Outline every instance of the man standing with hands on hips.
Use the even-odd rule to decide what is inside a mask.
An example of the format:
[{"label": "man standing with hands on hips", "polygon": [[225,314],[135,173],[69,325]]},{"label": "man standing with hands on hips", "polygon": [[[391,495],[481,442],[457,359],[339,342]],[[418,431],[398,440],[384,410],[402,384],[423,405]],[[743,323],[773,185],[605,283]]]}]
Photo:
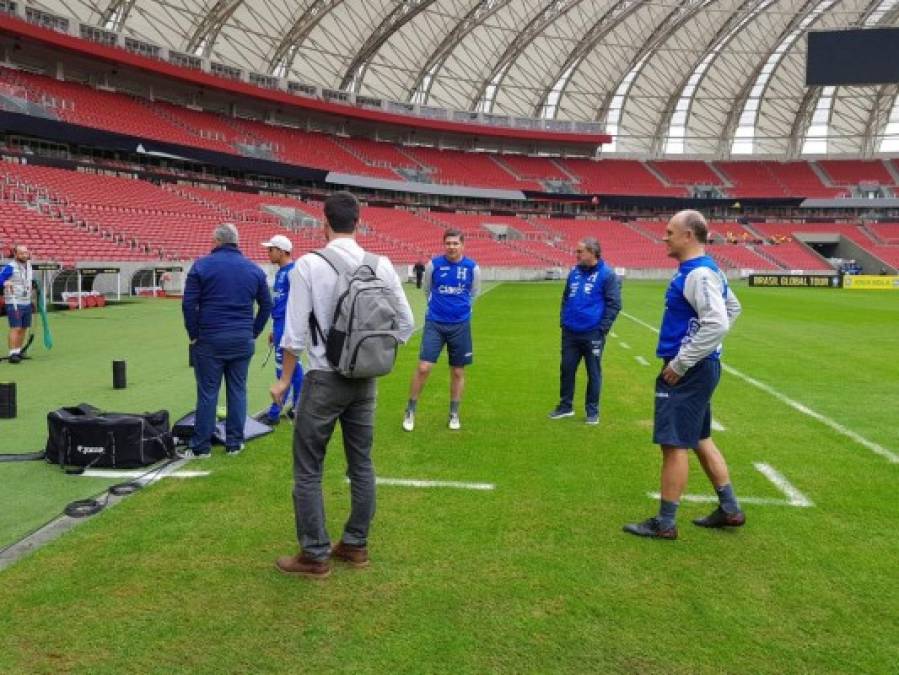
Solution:
[{"label": "man standing with hands on hips", "polygon": [[720,356],[722,341],[740,313],[742,307],[713,259],[704,253],[709,231],[705,218],[697,211],[687,210],[675,214],[668,223],[664,239],[670,256],[679,262],[678,269],[666,292],[665,306],[656,355],[663,360],[663,369],[656,381],[655,396],[654,442],[660,444],[662,455],[661,496],[658,515],[641,522],[624,525],[624,531],[638,536],[676,540],[678,533],[675,520],[680,498],[687,483],[689,464],[688,450],[694,450],[718,497],[719,505],[710,515],[693,521],[695,525],[708,528],[739,527],[745,523],[745,517],[734,494],[726,462],[711,437],[711,399],[720,378]]},{"label": "man standing with hands on hips", "polygon": [[573,399],[577,368],[583,357],[587,370],[588,383],[585,395],[585,422],[589,425],[599,425],[599,403],[602,383],[601,360],[606,337],[621,309],[620,286],[614,271],[601,258],[601,248],[597,239],[589,237],[578,242],[576,249],[577,265],[570,271],[563,294],[560,320],[562,332],[559,405],[548,415],[552,419],[560,419],[573,416]]}]

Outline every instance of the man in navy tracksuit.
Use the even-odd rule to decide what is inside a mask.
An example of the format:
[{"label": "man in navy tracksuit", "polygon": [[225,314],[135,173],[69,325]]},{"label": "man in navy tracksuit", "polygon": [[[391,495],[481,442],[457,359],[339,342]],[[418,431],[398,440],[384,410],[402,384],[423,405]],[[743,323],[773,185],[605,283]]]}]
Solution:
[{"label": "man in navy tracksuit", "polygon": [[713,259],[705,254],[708,227],[704,217],[697,211],[687,210],[675,214],[668,223],[664,240],[668,248],[668,255],[679,261],[679,267],[666,292],[665,307],[657,350],[663,366],[655,385],[654,443],[659,444],[662,452],[662,469],[659,514],[641,522],[624,525],[624,532],[651,538],[677,539],[678,533],[675,521],[680,499],[688,479],[688,452],[692,449],[715,490],[719,505],[710,515],[693,521],[697,526],[709,528],[741,527],[746,521],[731,484],[727,464],[711,437],[711,399],[720,378],[721,369],[720,356],[722,341],[740,314],[741,306]]},{"label": "man in navy tracksuit", "polygon": [[601,361],[606,336],[613,324],[621,308],[620,284],[614,272],[601,258],[600,243],[594,238],[586,238],[577,244],[576,252],[578,264],[570,271],[563,294],[560,321],[562,330],[560,380],[560,402],[548,416],[552,419],[560,419],[573,416],[573,399],[577,369],[582,357],[586,366],[588,377],[588,384],[585,396],[585,422],[590,425],[597,425],[599,421],[599,401],[602,382]]},{"label": "man in navy tracksuit", "polygon": [[[213,237],[216,246],[210,254],[195,261],[187,276],[182,305],[185,327],[190,340],[197,386],[197,404],[194,434],[190,441],[190,449],[196,458],[210,457],[211,451],[211,438],[214,431],[219,390],[223,375],[226,383],[227,410],[225,447],[227,454],[234,455],[242,451],[247,407],[246,385],[249,363],[254,351],[255,339],[263,330],[271,312],[272,301],[265,274],[260,267],[243,256],[238,247],[238,233],[234,225],[225,223],[216,228]],[[254,302],[258,307],[254,318]]]},{"label": "man in navy tracksuit", "polygon": [[[273,285],[272,332],[269,336],[269,343],[273,346],[275,358],[275,378],[280,380],[283,370],[283,350],[281,342],[284,333],[286,309],[290,290],[290,274],[296,264],[292,259],[292,241],[284,235],[275,235],[261,245],[268,249],[269,260],[278,266]],[[291,408],[287,414],[292,417],[296,409],[303,378],[303,369],[298,361],[293,373],[290,390],[285,395],[285,401],[290,396]],[[263,413],[261,421],[273,426],[279,423],[282,407],[281,403],[273,402],[268,410]]]}]

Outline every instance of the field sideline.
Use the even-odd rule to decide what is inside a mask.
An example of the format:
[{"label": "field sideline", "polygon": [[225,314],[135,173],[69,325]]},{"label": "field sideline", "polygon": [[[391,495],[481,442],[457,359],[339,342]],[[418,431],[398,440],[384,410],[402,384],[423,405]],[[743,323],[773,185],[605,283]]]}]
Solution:
[{"label": "field sideline", "polygon": [[[235,459],[217,455],[199,468],[213,472],[206,478],[160,481],[0,574],[0,671],[7,672],[294,672],[324,669],[359,672],[891,672],[899,661],[899,599],[896,489],[899,464],[822,422],[824,418],[892,453],[899,453],[899,433],[891,411],[899,400],[899,304],[891,293],[736,287],[745,311],[726,347],[725,363],[769,390],[726,372],[716,398],[717,440],[728,459],[738,495],[771,503],[747,504],[748,525],[738,532],[708,532],[688,524],[710,505],[688,502],[682,506],[678,542],[645,541],[620,533],[622,523],[651,515],[658,483],[658,450],[651,445],[652,383],[658,367],[653,355],[664,284],[626,282],[624,311],[605,350],[602,426],[586,427],[580,407],[575,419],[546,420],[558,394],[558,283],[501,284],[477,302],[475,323],[475,364],[469,372],[460,433],[446,430],[447,380],[445,364],[438,365],[420,403],[415,433],[403,433],[400,422],[419,337],[401,353],[396,373],[381,381],[374,460],[380,477],[496,484],[492,492],[382,485],[371,542],[373,566],[362,572],[339,567],[325,583],[279,576],[271,564],[276,556],[294,551],[288,427],[283,426]],[[30,450],[48,408],[83,400],[120,409],[169,408],[175,415],[193,405],[177,303],[155,301],[58,317],[60,348],[23,366],[39,381],[19,386],[29,411],[1,427],[4,452]],[[104,480],[64,477],[45,464],[0,464],[0,547],[73,498],[99,490]],[[339,439],[329,453],[325,489],[331,534],[337,537],[348,504]],[[261,344],[251,370],[251,407],[262,405],[271,370],[258,368],[266,352]],[[797,507],[758,465],[771,467],[812,504]],[[129,360],[129,390],[112,392],[110,360]],[[694,461],[688,493],[708,496],[708,485]],[[783,402],[785,397],[818,414],[818,420]],[[0,380],[14,367],[2,364]]]}]

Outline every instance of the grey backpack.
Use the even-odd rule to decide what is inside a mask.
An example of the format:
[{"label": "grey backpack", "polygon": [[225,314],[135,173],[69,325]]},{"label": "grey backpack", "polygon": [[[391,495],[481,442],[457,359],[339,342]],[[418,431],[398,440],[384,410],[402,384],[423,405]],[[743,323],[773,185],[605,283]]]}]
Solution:
[{"label": "grey backpack", "polygon": [[385,375],[393,369],[400,341],[398,326],[399,309],[397,301],[388,284],[377,276],[378,256],[366,252],[361,264],[356,268],[339,254],[325,248],[312,252],[325,260],[337,272],[336,302],[328,334],[324,335],[314,314],[310,317],[310,327],[314,344],[318,335],[325,341],[327,360],[336,371],[347,378],[362,379]]}]

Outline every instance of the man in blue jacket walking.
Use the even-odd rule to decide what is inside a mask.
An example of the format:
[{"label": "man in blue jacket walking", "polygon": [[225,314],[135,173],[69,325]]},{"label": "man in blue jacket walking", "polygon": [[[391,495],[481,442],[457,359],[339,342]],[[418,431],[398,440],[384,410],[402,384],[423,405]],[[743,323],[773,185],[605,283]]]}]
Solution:
[{"label": "man in blue jacket walking", "polygon": [[614,272],[601,258],[601,248],[597,239],[590,237],[578,242],[576,249],[577,264],[569,273],[562,298],[560,323],[562,327],[560,381],[560,400],[558,406],[548,415],[552,419],[560,419],[574,416],[573,405],[576,372],[582,357],[585,362],[588,376],[588,384],[585,397],[586,424],[599,425],[599,403],[602,380],[601,359],[606,337],[621,308],[620,285]]},{"label": "man in blue jacket walking", "polygon": [[[215,424],[219,389],[224,375],[226,385],[227,410],[225,448],[228,455],[237,455],[243,448],[247,403],[246,385],[249,363],[255,350],[255,340],[265,327],[271,312],[272,302],[265,275],[260,267],[243,256],[238,247],[238,233],[234,224],[224,223],[213,232],[215,247],[210,254],[195,261],[187,276],[182,305],[185,327],[189,336],[197,386],[197,405],[194,434],[190,441],[190,448],[196,458],[210,457],[211,439]],[[254,302],[258,307],[254,316]]]}]

